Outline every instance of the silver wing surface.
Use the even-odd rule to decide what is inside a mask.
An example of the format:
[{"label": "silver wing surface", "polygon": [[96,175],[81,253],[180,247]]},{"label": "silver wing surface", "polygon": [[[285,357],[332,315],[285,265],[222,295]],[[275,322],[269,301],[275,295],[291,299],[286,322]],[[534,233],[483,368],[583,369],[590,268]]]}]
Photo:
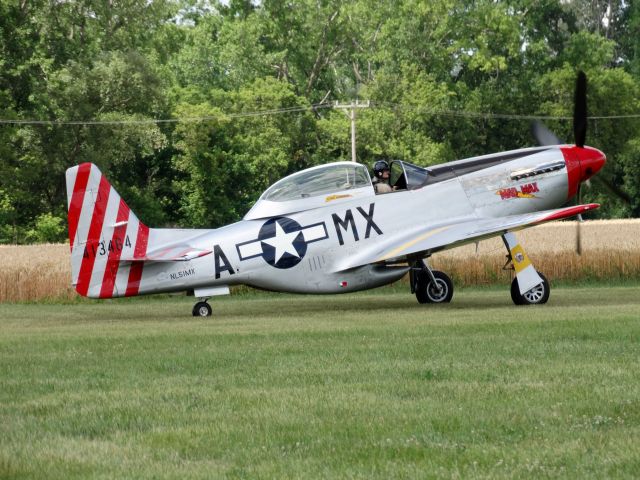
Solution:
[{"label": "silver wing surface", "polygon": [[386,240],[337,262],[334,272],[343,271],[370,264],[385,262],[405,262],[410,255],[414,257],[456,247],[502,234],[508,231],[514,231],[534,226],[551,221],[571,217],[599,207],[599,204],[586,204],[563,208],[497,218],[489,218],[467,217],[452,219],[448,222],[418,226],[410,231],[388,237]]}]

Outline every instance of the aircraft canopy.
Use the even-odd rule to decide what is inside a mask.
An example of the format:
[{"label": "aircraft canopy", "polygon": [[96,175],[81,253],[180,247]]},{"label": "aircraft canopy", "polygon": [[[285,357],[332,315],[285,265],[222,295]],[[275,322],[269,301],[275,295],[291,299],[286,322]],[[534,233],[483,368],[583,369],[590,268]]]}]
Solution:
[{"label": "aircraft canopy", "polygon": [[357,197],[373,196],[374,192],[369,173],[365,165],[351,162],[337,162],[307,169],[288,176],[275,183],[264,192],[253,207],[244,218],[246,220],[286,214],[323,206],[330,202],[339,202],[353,199]]}]

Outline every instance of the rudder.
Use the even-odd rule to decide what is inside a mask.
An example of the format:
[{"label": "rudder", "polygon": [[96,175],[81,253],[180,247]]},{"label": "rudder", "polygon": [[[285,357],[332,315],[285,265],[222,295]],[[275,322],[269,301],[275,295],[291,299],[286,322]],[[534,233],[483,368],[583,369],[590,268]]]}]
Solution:
[{"label": "rudder", "polygon": [[70,168],[66,171],[69,235],[71,253],[72,283],[80,295],[96,298],[137,295],[144,265],[142,261],[120,263],[120,259],[123,255],[128,258],[145,258],[150,228],[142,224],[95,164],[85,163]]}]

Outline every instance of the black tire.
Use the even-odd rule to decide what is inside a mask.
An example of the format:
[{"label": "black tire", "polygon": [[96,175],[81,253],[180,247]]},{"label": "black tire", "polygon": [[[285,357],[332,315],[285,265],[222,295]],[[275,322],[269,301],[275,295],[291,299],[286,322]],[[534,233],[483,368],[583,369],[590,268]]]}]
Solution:
[{"label": "black tire", "polygon": [[512,300],[515,305],[523,305],[523,300],[519,291],[519,285],[516,276],[512,281],[510,291]]},{"label": "black tire", "polygon": [[511,286],[511,297],[515,305],[534,305],[547,303],[550,295],[550,286],[548,281],[542,273],[537,272],[544,282],[536,286],[524,294],[520,294],[520,292],[517,277],[513,279]]},{"label": "black tire", "polygon": [[419,272],[417,281],[415,294],[418,302],[422,304],[429,303],[447,303],[451,302],[454,290],[453,284],[449,276],[440,271],[434,271],[432,272],[437,284],[442,289],[438,290],[426,272]]},{"label": "black tire", "polygon": [[195,317],[199,317],[197,316],[204,317],[211,316],[212,314],[212,309],[210,305],[206,302],[202,301],[195,304],[194,308],[193,306],[192,315]]}]

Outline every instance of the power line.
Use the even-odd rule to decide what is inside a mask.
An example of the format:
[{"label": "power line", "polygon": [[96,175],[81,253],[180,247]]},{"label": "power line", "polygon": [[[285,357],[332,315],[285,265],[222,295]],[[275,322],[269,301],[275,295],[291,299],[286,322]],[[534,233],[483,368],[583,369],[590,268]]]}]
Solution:
[{"label": "power line", "polygon": [[255,111],[232,113],[222,113],[218,116],[180,117],[164,119],[97,120],[44,120],[0,119],[0,124],[11,125],[37,125],[58,126],[81,125],[93,126],[110,125],[132,125],[161,124],[199,122],[217,120],[222,117],[233,118],[238,118],[264,116],[280,114],[301,112],[333,107],[329,104],[324,103],[309,106],[299,107],[292,107]]},{"label": "power line", "polygon": [[[536,114],[516,114],[483,112],[478,112],[459,110],[453,110],[431,109],[427,107],[384,102],[380,102],[372,107],[379,108],[379,106],[384,106],[390,108],[396,108],[400,110],[413,110],[431,116],[447,116],[472,118],[495,119],[520,120],[536,120],[561,121],[572,120],[573,116],[534,115]],[[589,116],[587,120],[618,119],[623,119],[640,118],[640,113],[636,114],[612,115]]]},{"label": "power line", "polygon": [[[29,119],[0,119],[0,125],[31,125],[54,126],[104,126],[127,125],[172,124],[179,123],[202,122],[217,120],[222,117],[231,118],[242,118],[286,114],[332,108],[351,108],[351,105],[336,105],[328,103],[321,103],[308,106],[302,106],[233,113],[222,113],[218,116],[180,117],[163,119],[95,120],[51,120]],[[368,108],[377,109],[384,108],[402,110],[412,110],[430,116],[442,116],[485,119],[565,121],[572,120],[571,116],[536,115],[532,114],[516,114],[435,109],[426,107],[383,102],[366,104]],[[615,120],[640,118],[640,113],[636,114],[588,116],[588,120],[604,120],[608,119]]]}]

